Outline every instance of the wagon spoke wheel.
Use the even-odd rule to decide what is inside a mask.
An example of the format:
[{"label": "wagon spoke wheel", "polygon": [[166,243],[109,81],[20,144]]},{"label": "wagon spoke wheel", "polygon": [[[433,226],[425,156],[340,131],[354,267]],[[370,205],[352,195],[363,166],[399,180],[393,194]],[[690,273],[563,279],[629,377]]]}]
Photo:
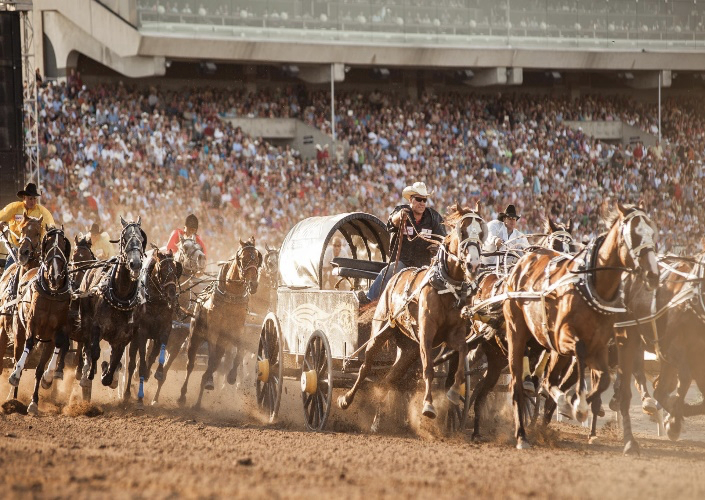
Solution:
[{"label": "wagon spoke wheel", "polygon": [[256,396],[258,406],[263,414],[267,416],[269,422],[274,422],[279,410],[282,390],[283,358],[283,346],[281,330],[278,320],[273,313],[269,313],[265,318],[261,331],[257,353],[256,374]]},{"label": "wagon spoke wheel", "polygon": [[461,403],[458,406],[450,404],[446,417],[445,428],[447,434],[453,434],[465,430],[465,425],[471,402],[471,384],[470,369],[467,357],[465,360],[465,382],[460,392]]},{"label": "wagon spoke wheel", "polygon": [[301,383],[303,406],[306,427],[310,430],[319,431],[324,429],[331,407],[333,383],[332,376],[332,360],[330,346],[326,336],[318,329],[311,336],[307,344],[302,366]]}]

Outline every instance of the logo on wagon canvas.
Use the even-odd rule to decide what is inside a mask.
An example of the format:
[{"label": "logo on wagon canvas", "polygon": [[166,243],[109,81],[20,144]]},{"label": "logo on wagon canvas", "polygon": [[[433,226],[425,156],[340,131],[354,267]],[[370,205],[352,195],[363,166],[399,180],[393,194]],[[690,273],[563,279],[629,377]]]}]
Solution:
[{"label": "logo on wagon canvas", "polygon": [[319,329],[326,333],[329,337],[338,334],[345,334],[352,331],[356,328],[356,314],[351,304],[339,304],[333,311],[327,311],[309,303],[298,305],[290,314],[288,319],[293,327],[298,330],[300,329],[309,333]]}]

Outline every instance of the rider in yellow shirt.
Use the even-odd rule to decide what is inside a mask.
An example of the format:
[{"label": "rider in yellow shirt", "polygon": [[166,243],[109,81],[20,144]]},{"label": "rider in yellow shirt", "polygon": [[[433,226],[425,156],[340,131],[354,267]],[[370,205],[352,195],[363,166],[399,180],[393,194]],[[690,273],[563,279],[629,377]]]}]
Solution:
[{"label": "rider in yellow shirt", "polygon": [[[29,216],[36,218],[43,217],[42,237],[45,232],[47,227],[55,225],[52,214],[43,206],[39,204],[37,200],[41,195],[38,191],[35,183],[28,183],[24,190],[18,192],[17,195],[22,201],[14,202],[10,203],[0,211],[0,231],[4,232],[9,237],[10,243],[15,251],[19,246],[19,242],[17,237],[20,233],[19,226],[23,218],[24,211]],[[9,254],[6,263],[5,270],[14,262],[11,254]],[[10,230],[9,234],[5,230],[8,226]]]}]

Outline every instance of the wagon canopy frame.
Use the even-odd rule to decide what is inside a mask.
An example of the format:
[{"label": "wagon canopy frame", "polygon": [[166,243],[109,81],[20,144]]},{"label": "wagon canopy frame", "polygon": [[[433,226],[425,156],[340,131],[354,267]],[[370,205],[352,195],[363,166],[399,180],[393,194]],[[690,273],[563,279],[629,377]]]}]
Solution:
[{"label": "wagon canopy frame", "polygon": [[376,260],[375,257],[381,256],[382,261],[387,262],[389,255],[389,235],[385,223],[373,215],[361,212],[354,212],[328,216],[320,216],[304,219],[295,225],[286,236],[281,246],[279,256],[279,278],[280,287],[295,289],[322,289],[322,268],[326,249],[334,234],[339,231],[348,244],[353,258],[363,260]]}]

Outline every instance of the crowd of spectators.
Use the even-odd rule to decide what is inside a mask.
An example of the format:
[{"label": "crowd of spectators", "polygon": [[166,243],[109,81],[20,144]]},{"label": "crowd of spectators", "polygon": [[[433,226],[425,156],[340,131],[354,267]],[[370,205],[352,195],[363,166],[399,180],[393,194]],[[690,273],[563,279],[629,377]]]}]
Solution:
[{"label": "crowd of spectators", "polygon": [[300,87],[264,89],[252,93],[222,89],[182,89],[164,92],[154,87],[139,89],[120,84],[85,84],[74,74],[70,85],[46,83],[39,91],[42,202],[71,233],[86,232],[96,220],[114,239],[120,233],[119,217],[142,220],[151,242],[163,247],[172,229],[183,226],[186,215],[194,212],[200,219],[199,231],[209,248],[209,259],[225,259],[234,253],[238,240],[255,235],[258,245],[278,246],[290,228],[303,217],[362,210],[384,219],[400,201],[403,187],[419,180],[435,190],[430,201],[441,211],[455,200],[467,206],[480,199],[488,221],[511,202],[522,216],[518,228],[527,233],[541,233],[541,220],[547,215],[560,222],[574,220],[578,239],[587,239],[601,232],[600,213],[616,201],[633,202],[643,198],[661,233],[660,250],[695,252],[705,220],[705,194],[703,190],[705,140],[704,103],[699,97],[665,102],[663,117],[664,143],[646,148],[640,143],[624,146],[604,143],[566,125],[565,120],[622,120],[653,133],[657,118],[657,106],[622,97],[587,96],[576,100],[534,95],[424,94],[414,100],[395,89],[366,92],[336,92],[336,132],[348,147],[332,148],[307,159],[288,146],[275,146],[229,125],[226,117],[295,117],[330,133],[329,94]]}]

